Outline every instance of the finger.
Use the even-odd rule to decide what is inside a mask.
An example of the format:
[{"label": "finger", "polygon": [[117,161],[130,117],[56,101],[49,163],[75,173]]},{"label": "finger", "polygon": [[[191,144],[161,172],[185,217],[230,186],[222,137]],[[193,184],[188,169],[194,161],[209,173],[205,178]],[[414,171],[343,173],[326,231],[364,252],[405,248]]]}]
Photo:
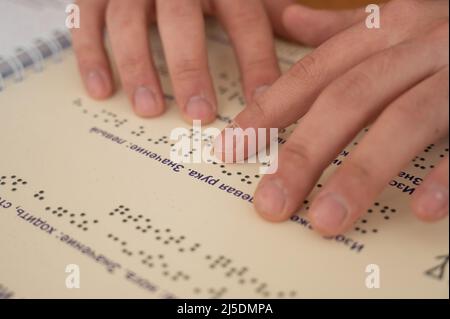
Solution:
[{"label": "finger", "polygon": [[123,87],[133,105],[135,113],[143,117],[152,117],[157,116],[164,112],[164,99],[159,81],[150,52],[150,46],[148,33],[148,29],[151,6],[151,1],[145,0],[137,0],[130,2],[119,0],[111,0],[107,12],[107,24],[111,45]]},{"label": "finger", "polygon": [[286,29],[283,22],[283,16],[286,9],[297,1],[293,0],[263,0],[264,4],[266,8],[266,11],[271,21],[272,27],[277,35],[290,39],[294,40]]},{"label": "finger", "polygon": [[[426,15],[435,16],[443,12],[441,5],[423,8],[415,3],[412,10],[405,1],[395,1],[384,6],[383,27],[379,29],[368,29],[363,22],[356,24],[343,32],[338,34],[315,50],[292,67],[290,71],[275,82],[271,88],[242,111],[234,120],[233,126],[245,130],[249,128],[284,128],[292,124],[306,113],[323,89],[339,76],[343,74],[372,55],[384,50],[409,38],[411,34],[423,33],[429,23],[428,19],[419,19],[415,24],[405,23],[410,20],[412,16],[422,16],[426,10]],[[221,135],[216,141],[214,149],[216,156],[230,158],[234,158],[235,148],[225,148],[221,142],[223,137]]]},{"label": "finger", "polygon": [[[441,27],[429,35],[400,44],[373,56],[351,70],[328,86],[316,101],[282,149],[276,174],[264,176],[255,195],[255,204],[258,211],[269,220],[278,221],[287,219],[299,208],[322,172],[354,137],[365,126],[383,110],[386,105],[419,82],[435,73],[448,63],[448,52],[447,29]],[[280,198],[271,195],[277,187],[286,195]],[[411,69],[411,65],[417,66]]]},{"label": "finger", "polygon": [[172,81],[177,102],[187,121],[200,120],[204,123],[209,123],[215,120],[217,111],[217,103],[211,76],[209,71],[202,8],[199,0],[188,0],[184,1],[174,0],[157,0],[157,9],[158,23],[170,74]]},{"label": "finger", "polygon": [[367,16],[363,8],[351,10],[332,11],[328,10],[319,10],[296,4],[288,7],[284,12],[282,18],[284,27],[289,37],[301,43],[315,47],[318,46],[333,36],[357,23],[362,21]]},{"label": "finger", "polygon": [[263,4],[260,0],[248,0],[244,1],[236,0],[214,0],[215,8],[220,19],[230,37],[234,47],[242,76],[245,96],[247,103],[251,103],[254,98],[266,91],[271,84],[280,76],[280,71],[275,51],[273,32]]},{"label": "finger", "polygon": [[78,0],[76,4],[80,7],[81,27],[72,29],[73,46],[84,85],[91,97],[98,99],[103,99],[109,97],[113,91],[113,84],[109,62],[105,49],[104,44],[105,10],[106,11],[107,0]]},{"label": "finger", "polygon": [[324,235],[334,235],[347,231],[361,216],[373,202],[378,195],[394,176],[417,154],[426,146],[448,133],[449,100],[449,71],[447,67],[419,84],[392,103],[376,122],[359,146],[329,180],[324,188],[313,203],[309,214],[314,228]]},{"label": "finger", "polygon": [[422,220],[432,222],[440,220],[448,216],[449,210],[449,159],[447,156],[425,179],[422,185],[419,187],[414,195],[412,202],[412,209],[416,216]]}]

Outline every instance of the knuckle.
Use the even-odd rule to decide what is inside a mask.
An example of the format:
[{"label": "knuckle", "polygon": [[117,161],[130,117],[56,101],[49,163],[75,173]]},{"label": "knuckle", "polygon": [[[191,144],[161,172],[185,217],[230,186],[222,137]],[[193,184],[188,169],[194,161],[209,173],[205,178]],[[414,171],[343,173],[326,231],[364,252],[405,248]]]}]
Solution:
[{"label": "knuckle", "polygon": [[358,106],[361,106],[365,100],[373,85],[373,75],[372,75],[366,71],[355,69],[333,82],[324,92],[320,99],[321,103],[318,104],[327,107],[332,106],[342,108]]},{"label": "knuckle", "polygon": [[391,108],[392,114],[392,118],[399,119],[406,124],[411,125],[417,125],[423,122],[429,123],[429,118],[433,116],[433,110],[425,106],[430,104],[431,96],[419,94],[416,98],[412,100],[404,98],[396,101],[398,102]]},{"label": "knuckle", "polygon": [[313,163],[312,158],[311,152],[306,143],[302,142],[301,140],[295,139],[296,140],[291,140],[286,143],[282,150],[283,154],[284,160],[290,161],[296,163],[301,163],[301,167],[307,167]]},{"label": "knuckle", "polygon": [[199,79],[204,73],[202,65],[203,63],[198,59],[181,59],[173,65],[173,72],[172,76],[175,81],[191,81],[194,79]]},{"label": "knuckle", "polygon": [[234,14],[233,19],[230,19],[229,23],[231,28],[238,29],[242,29],[249,28],[256,25],[260,25],[264,21],[264,17],[259,10],[249,9],[249,7],[244,5],[245,6],[240,6],[235,10]]},{"label": "knuckle", "polygon": [[132,55],[128,55],[120,58],[116,58],[118,68],[123,76],[127,79],[132,79],[137,78],[144,74],[146,69],[147,70],[149,69],[145,67],[145,61],[148,61],[149,58],[147,54],[136,54]]},{"label": "knuckle", "polygon": [[313,54],[309,54],[302,59],[296,64],[292,67],[288,74],[295,79],[307,79],[310,81],[312,80],[316,81],[320,81],[320,79],[323,75],[322,74],[321,69],[318,63],[318,58]]},{"label": "knuckle", "polygon": [[371,170],[369,163],[365,161],[357,160],[349,158],[345,163],[346,172],[344,173],[348,176],[352,178],[354,184],[363,185],[372,181],[376,179]]},{"label": "knuckle", "polygon": [[252,103],[246,108],[245,112],[247,112],[252,115],[250,117],[254,119],[259,119],[257,120],[261,123],[269,123],[270,116],[267,113],[267,111],[262,102],[260,98],[256,98],[258,99],[254,99]]},{"label": "knuckle", "polygon": [[251,72],[256,71],[260,73],[265,70],[270,69],[272,69],[275,64],[276,66],[276,61],[275,61],[273,56],[266,55],[262,55],[264,56],[253,57],[243,65],[243,72]]},{"label": "knuckle", "polygon": [[135,14],[144,12],[148,13],[148,8],[138,3],[134,3],[131,8],[125,1],[115,0],[111,0],[108,5],[106,11],[106,23],[109,30],[113,24],[119,31],[125,33],[131,28],[135,25],[144,23],[148,16],[147,14]]}]

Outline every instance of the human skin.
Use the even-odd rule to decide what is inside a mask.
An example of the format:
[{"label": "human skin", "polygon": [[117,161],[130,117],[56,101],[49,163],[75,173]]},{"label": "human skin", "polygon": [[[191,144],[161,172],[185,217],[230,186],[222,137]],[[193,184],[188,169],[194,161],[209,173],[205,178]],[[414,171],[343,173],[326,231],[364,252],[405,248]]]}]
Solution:
[{"label": "human skin", "polygon": [[[148,39],[148,25],[155,20],[159,27],[177,102],[183,118],[189,121],[198,119],[205,123],[214,121],[217,110],[217,101],[208,67],[204,31],[204,14],[217,16],[230,36],[240,68],[247,106],[234,120],[233,126],[243,128],[284,128],[302,118],[301,122],[280,152],[277,173],[262,178],[255,195],[255,209],[267,220],[277,222],[286,220],[297,211],[327,166],[361,129],[372,123],[371,128],[357,148],[330,178],[312,203],[309,215],[315,230],[325,235],[335,235],[347,231],[362,215],[388,183],[409,161],[429,144],[448,135],[448,57],[448,0],[394,0],[381,7],[381,29],[368,29],[364,22],[368,14],[362,9],[337,12],[313,10],[296,4],[289,0],[133,0],[79,0],[83,27],[72,34],[82,77],[91,96],[101,99],[111,96],[114,86],[103,40],[103,31],[106,25],[123,87],[136,113],[144,117],[154,117],[163,113],[165,109],[163,95],[151,57]],[[448,216],[448,158],[445,158],[426,178],[412,198],[412,211],[423,221],[436,221]],[[276,60],[272,29],[279,35],[317,48],[281,76]]]}]

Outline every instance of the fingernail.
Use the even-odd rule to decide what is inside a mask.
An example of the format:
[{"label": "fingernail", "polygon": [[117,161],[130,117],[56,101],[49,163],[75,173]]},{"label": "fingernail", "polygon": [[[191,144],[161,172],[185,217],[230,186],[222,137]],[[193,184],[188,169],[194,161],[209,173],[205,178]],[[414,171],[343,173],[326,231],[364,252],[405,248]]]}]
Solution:
[{"label": "fingernail", "polygon": [[446,216],[449,203],[449,189],[435,183],[427,185],[423,192],[418,200],[418,207],[421,212],[425,213],[433,219],[440,219]]},{"label": "fingernail", "polygon": [[135,92],[134,101],[135,109],[138,115],[146,117],[158,115],[161,112],[156,103],[155,96],[149,88],[145,87],[138,87]]},{"label": "fingernail", "polygon": [[97,98],[105,96],[107,93],[107,85],[105,77],[98,71],[92,71],[88,73],[86,80],[87,87],[89,92],[92,96]]},{"label": "fingernail", "polygon": [[286,200],[286,193],[282,185],[281,181],[275,179],[264,182],[264,184],[259,187],[255,196],[255,206],[258,211],[259,212],[267,216],[279,216],[283,214]]},{"label": "fingernail", "polygon": [[191,119],[196,120],[212,119],[215,115],[215,109],[204,97],[198,96],[191,98],[186,105],[185,110],[186,113]]},{"label": "fingernail", "polygon": [[340,231],[343,227],[347,218],[348,214],[348,209],[346,208],[345,201],[339,195],[330,193],[318,199],[313,205],[311,209],[311,216],[315,223],[316,227],[322,230],[327,232],[334,233]]},{"label": "fingernail", "polygon": [[264,85],[259,87],[254,90],[253,99],[254,100],[256,99],[265,93],[270,87],[269,85]]},{"label": "fingernail", "polygon": [[236,161],[240,161],[244,159],[244,139],[243,130],[234,122],[227,126],[215,140],[213,144],[213,152],[216,157],[221,160],[228,163]]}]

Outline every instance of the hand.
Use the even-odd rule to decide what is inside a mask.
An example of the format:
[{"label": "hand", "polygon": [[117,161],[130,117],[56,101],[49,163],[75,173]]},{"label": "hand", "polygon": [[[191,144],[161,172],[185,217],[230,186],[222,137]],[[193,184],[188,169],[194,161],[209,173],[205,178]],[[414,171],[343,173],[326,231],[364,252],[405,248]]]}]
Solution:
[{"label": "hand", "polygon": [[81,28],[73,31],[73,43],[81,74],[87,90],[92,97],[102,99],[109,97],[113,92],[114,86],[110,66],[104,45],[103,31],[106,25],[122,85],[131,102],[136,113],[143,117],[154,117],[163,113],[165,108],[162,89],[151,57],[148,30],[150,22],[157,21],[161,35],[177,102],[185,119],[189,121],[198,120],[208,123],[216,120],[217,102],[208,66],[204,26],[203,12],[216,16],[222,23],[229,35],[235,50],[242,75],[245,96],[248,103],[276,80],[280,74],[275,52],[271,23],[266,12],[265,3],[271,10],[271,16],[277,29],[282,33],[281,12],[293,0],[245,0],[182,0],[77,0],[81,13]]},{"label": "hand", "polygon": [[[300,42],[321,46],[297,63],[292,69],[236,117],[234,125],[243,128],[284,128],[303,118],[280,152],[277,173],[262,178],[255,195],[255,208],[262,216],[271,221],[284,221],[297,211],[323,172],[345,146],[369,123],[373,124],[364,139],[327,182],[312,204],[309,215],[313,228],[325,235],[335,235],[349,230],[396,174],[427,145],[438,139],[448,135],[449,117],[449,32],[448,1],[395,0],[381,7],[381,29],[368,29],[365,24],[366,14],[364,10],[339,12],[318,11],[295,5],[286,9],[283,18],[285,28]],[[449,163],[447,158],[430,173],[413,197],[412,206],[414,213],[423,220],[436,221],[448,215],[448,193]],[[227,153],[226,148],[218,152]]]}]

